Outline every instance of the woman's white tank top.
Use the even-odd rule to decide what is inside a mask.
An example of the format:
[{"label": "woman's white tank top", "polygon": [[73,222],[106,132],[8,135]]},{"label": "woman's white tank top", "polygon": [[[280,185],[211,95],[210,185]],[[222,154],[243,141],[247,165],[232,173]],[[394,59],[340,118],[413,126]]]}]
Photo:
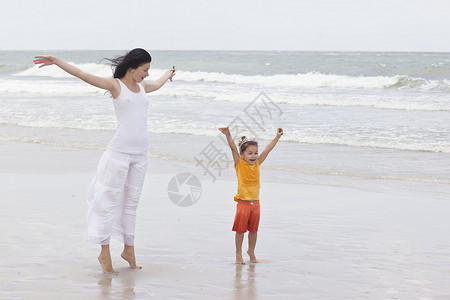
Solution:
[{"label": "woman's white tank top", "polygon": [[138,83],[140,90],[137,94],[131,91],[118,79],[121,89],[119,96],[113,100],[118,124],[116,132],[109,144],[108,149],[119,152],[131,154],[147,153],[148,149],[148,139],[147,118],[148,100],[143,85]]}]

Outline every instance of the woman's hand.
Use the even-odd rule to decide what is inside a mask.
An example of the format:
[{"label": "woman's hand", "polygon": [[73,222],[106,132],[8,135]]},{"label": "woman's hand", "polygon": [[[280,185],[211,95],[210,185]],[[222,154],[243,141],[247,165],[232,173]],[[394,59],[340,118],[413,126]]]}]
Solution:
[{"label": "woman's hand", "polygon": [[175,76],[175,70],[174,68],[166,72],[168,77],[168,81],[169,79],[172,83],[173,79],[173,76]]},{"label": "woman's hand", "polygon": [[35,56],[35,59],[33,60],[34,64],[38,64],[40,69],[41,67],[52,65],[56,63],[57,59],[56,57],[50,56]]}]

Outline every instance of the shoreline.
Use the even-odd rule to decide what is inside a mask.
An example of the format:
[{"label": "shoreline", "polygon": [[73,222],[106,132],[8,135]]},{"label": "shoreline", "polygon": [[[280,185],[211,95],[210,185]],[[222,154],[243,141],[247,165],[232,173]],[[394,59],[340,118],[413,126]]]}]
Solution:
[{"label": "shoreline", "polygon": [[[93,177],[100,159],[105,149],[90,149],[52,145],[46,145],[30,142],[0,141],[0,173],[21,174],[40,174],[91,173]],[[432,194],[435,198],[445,200],[450,199],[450,187],[446,184],[439,182],[429,182],[391,178],[365,177],[311,173],[303,173],[281,169],[274,169],[268,160],[267,166],[262,166],[261,178],[262,186],[266,183],[282,183],[338,187],[348,187],[363,190],[384,192],[378,187],[383,186],[387,193],[413,196],[418,195],[428,195]],[[212,177],[204,173],[204,168],[195,165],[194,161],[176,160],[149,155],[149,166],[147,172],[147,177],[151,174],[170,174],[175,175],[182,172],[188,172],[197,176],[200,180],[211,181]],[[220,176],[216,176],[219,180],[235,182],[236,176],[233,167],[221,171]],[[272,158],[279,159],[279,157]]]}]

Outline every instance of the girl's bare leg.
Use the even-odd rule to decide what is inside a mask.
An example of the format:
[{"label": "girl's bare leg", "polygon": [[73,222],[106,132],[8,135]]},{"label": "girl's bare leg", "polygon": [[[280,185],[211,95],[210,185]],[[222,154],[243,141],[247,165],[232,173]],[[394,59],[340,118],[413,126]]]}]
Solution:
[{"label": "girl's bare leg", "polygon": [[240,233],[236,232],[235,238],[236,250],[236,264],[245,264],[245,263],[242,256],[242,246],[244,238],[244,233]]},{"label": "girl's bare leg", "polygon": [[249,242],[249,248],[247,252],[250,257],[250,261],[253,263],[257,263],[260,262],[256,259],[255,252],[254,254],[257,238],[257,232],[253,233],[249,232],[248,238]]},{"label": "girl's bare leg", "polygon": [[131,269],[142,269],[142,267],[136,265],[136,261],[135,257],[134,246],[132,246],[124,245],[124,249],[121,255],[121,257],[129,263]]},{"label": "girl's bare leg", "polygon": [[115,272],[112,266],[111,256],[110,253],[110,249],[109,245],[101,245],[101,252],[98,258],[99,261],[102,267],[104,273],[112,274],[118,272]]}]

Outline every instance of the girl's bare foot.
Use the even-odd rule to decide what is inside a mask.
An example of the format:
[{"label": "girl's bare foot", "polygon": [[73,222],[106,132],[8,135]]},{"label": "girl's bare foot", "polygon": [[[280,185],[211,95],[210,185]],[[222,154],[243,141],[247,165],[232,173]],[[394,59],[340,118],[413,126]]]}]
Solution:
[{"label": "girl's bare foot", "polygon": [[250,261],[253,263],[258,263],[259,261],[258,259],[257,261],[255,254],[253,252],[247,251],[248,254],[250,258]]},{"label": "girl's bare foot", "polygon": [[241,253],[236,253],[236,263],[234,264],[239,264],[244,265],[245,263],[244,261]]},{"label": "girl's bare foot", "polygon": [[121,257],[128,262],[131,269],[136,269],[138,270],[143,268],[141,267],[136,265],[135,255],[134,250],[134,246],[129,246],[125,245],[124,248],[123,253],[122,251]]}]

